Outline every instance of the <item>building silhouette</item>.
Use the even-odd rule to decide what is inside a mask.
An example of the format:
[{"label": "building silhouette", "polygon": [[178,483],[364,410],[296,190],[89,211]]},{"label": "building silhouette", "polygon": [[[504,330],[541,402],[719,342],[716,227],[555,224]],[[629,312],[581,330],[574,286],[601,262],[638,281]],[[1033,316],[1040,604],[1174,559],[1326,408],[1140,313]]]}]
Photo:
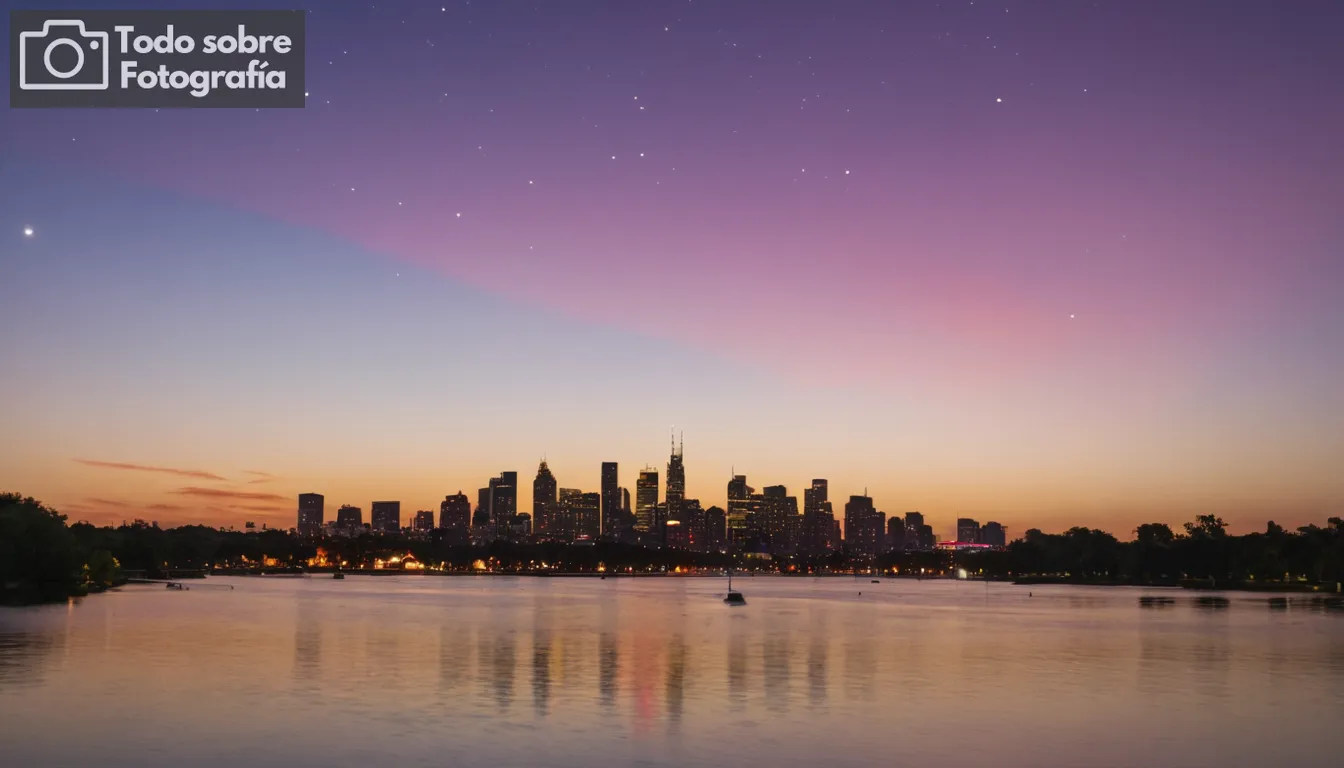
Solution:
[{"label": "building silhouette", "polygon": [[1006,530],[999,522],[990,521],[985,523],[980,532],[981,536],[981,543],[994,547],[1001,548],[1006,547]]},{"label": "building silhouette", "polygon": [[712,552],[719,552],[726,551],[728,544],[727,517],[726,512],[722,507],[712,506],[705,510],[705,539],[704,550]]},{"label": "building silhouette", "polygon": [[565,540],[597,540],[602,534],[601,514],[602,494],[594,492],[586,493],[576,492],[572,494],[563,494],[560,502],[565,518],[572,523],[572,534]]},{"label": "building silhouette", "polygon": [[555,518],[558,512],[557,482],[544,458],[540,463],[533,484],[533,525],[535,534],[539,537],[546,538],[553,533]]},{"label": "building silhouette", "polygon": [[490,527],[491,488],[487,486],[478,490],[477,497],[477,505],[472,520],[472,528],[483,531]]},{"label": "building silhouette", "polygon": [[957,522],[956,537],[956,541],[960,543],[980,543],[980,528],[979,524],[976,520],[968,518],[959,518]]},{"label": "building silhouette", "polygon": [[440,506],[439,528],[465,533],[470,528],[471,518],[471,505],[467,496],[459,490],[455,495],[447,495]]},{"label": "building silhouette", "polygon": [[905,550],[927,551],[932,550],[935,544],[935,539],[932,527],[926,524],[921,512],[907,512],[905,516]]},{"label": "building silhouette", "polygon": [[685,499],[685,470],[683,460],[683,445],[679,445],[674,441],[667,467],[666,492],[665,497],[669,510],[669,515],[675,515],[678,505]]},{"label": "building silhouette", "polygon": [[745,542],[748,536],[748,519],[752,510],[751,497],[755,490],[747,485],[747,479],[745,475],[734,475],[727,485],[727,533],[729,542],[738,547]]},{"label": "building silhouette", "polygon": [[517,473],[512,471],[504,471],[497,477],[488,480],[489,525],[491,538],[498,540],[512,538],[513,534],[514,517],[517,513]]},{"label": "building silhouette", "polygon": [[601,467],[601,480],[600,497],[601,501],[600,522],[600,533],[614,535],[618,527],[621,507],[621,489],[619,485],[617,462],[602,462]]},{"label": "building silhouette", "polygon": [[371,526],[374,531],[388,533],[397,533],[401,531],[400,512],[400,501],[374,501],[371,505]]},{"label": "building silhouette", "polygon": [[348,531],[356,530],[363,527],[362,510],[358,507],[350,505],[343,505],[338,510],[336,522],[337,528]]},{"label": "building silhouette", "polygon": [[305,493],[298,496],[297,530],[301,536],[314,536],[320,534],[324,521],[324,496],[316,493]]},{"label": "building silhouette", "polygon": [[779,485],[765,487],[760,497],[752,499],[754,508],[753,523],[768,551],[773,555],[791,554],[795,549],[800,527],[797,498],[789,495],[785,486]]},{"label": "building silhouette", "polygon": [[434,529],[434,512],[431,510],[421,510],[416,512],[412,520],[412,530],[419,533],[427,533]]},{"label": "building silhouette", "polygon": [[638,475],[636,486],[635,509],[635,526],[636,530],[647,533],[652,533],[656,531],[655,508],[658,504],[659,486],[659,475],[656,469],[646,466]]},{"label": "building silhouette", "polygon": [[887,522],[887,528],[885,546],[885,551],[892,552],[901,552],[905,550],[906,538],[906,527],[905,522],[901,517],[894,515]]},{"label": "building silhouette", "polygon": [[669,510],[669,523],[674,521],[680,524],[685,541],[685,548],[697,551],[706,551],[706,542],[708,537],[706,513],[698,499],[686,499],[682,498],[675,510]]},{"label": "building silhouette", "polygon": [[875,509],[871,496],[863,495],[853,495],[845,507],[844,531],[846,552],[850,558],[872,558],[881,553],[885,538],[885,515]]},{"label": "building silhouette", "polygon": [[804,503],[801,535],[798,544],[800,553],[812,557],[824,555],[832,549],[831,537],[833,525],[835,521],[831,503],[828,498],[828,481],[824,479],[814,479],[810,487],[804,490]]}]

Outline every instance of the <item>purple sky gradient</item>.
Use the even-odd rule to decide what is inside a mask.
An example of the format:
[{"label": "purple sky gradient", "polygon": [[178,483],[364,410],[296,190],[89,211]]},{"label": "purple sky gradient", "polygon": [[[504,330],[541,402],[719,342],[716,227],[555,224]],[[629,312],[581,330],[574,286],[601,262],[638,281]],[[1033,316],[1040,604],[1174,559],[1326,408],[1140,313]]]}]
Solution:
[{"label": "purple sky gradient", "polygon": [[[8,111],[2,116],[4,265],[31,313],[55,312],[52,325],[12,323],[3,336],[10,361],[47,360],[19,382],[44,459],[0,452],[0,476],[56,500],[105,499],[108,474],[74,459],[210,470],[247,467],[276,473],[280,495],[326,489],[331,503],[397,496],[412,510],[507,467],[528,478],[544,451],[564,484],[595,489],[598,460],[621,459],[628,485],[643,462],[662,463],[668,426],[687,428],[691,493],[721,504],[729,468],[749,468],[755,486],[829,476],[838,495],[871,489],[883,511],[997,517],[1012,527],[1080,523],[1126,531],[1138,522],[1220,510],[1245,525],[1302,523],[1342,511],[1344,441],[1344,110],[1336,97],[1344,53],[1334,39],[1344,8],[1329,2],[878,3],[463,3],[313,4],[308,26],[309,108],[299,111]],[[171,475],[127,471],[118,490],[131,506],[159,503]],[[114,396],[119,372],[86,369],[81,353],[154,371]],[[157,424],[168,413],[195,414],[200,426],[127,436],[107,424]],[[53,307],[71,302],[105,311],[85,327]],[[164,357],[188,336],[207,341],[209,357]],[[86,409],[81,428],[53,415]],[[208,404],[238,398],[226,417]]]}]

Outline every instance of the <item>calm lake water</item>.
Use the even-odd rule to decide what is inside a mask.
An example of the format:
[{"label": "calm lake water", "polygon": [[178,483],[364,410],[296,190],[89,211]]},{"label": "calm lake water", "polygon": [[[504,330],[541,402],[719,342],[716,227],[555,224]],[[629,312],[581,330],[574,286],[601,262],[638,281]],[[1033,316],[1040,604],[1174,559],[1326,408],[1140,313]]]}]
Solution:
[{"label": "calm lake water", "polygon": [[1344,616],[1300,605],[1273,611],[1263,595],[1232,595],[1228,609],[1197,608],[1193,593],[1168,591],[1176,605],[1141,608],[1138,590],[855,579],[742,578],[747,607],[724,606],[722,580],[679,578],[589,580],[486,577],[350,577],[343,581],[320,578],[212,578],[183,593],[139,586],[61,606],[0,610],[0,763],[6,766],[194,767],[277,766],[913,766],[1337,766],[1341,762],[1337,729],[1344,716]]}]

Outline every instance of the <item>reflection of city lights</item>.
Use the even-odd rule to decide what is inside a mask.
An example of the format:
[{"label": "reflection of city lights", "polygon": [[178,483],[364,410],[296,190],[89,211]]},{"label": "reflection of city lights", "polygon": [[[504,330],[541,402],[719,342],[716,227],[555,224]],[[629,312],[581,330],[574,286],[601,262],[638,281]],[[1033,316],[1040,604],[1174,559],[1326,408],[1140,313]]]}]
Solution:
[{"label": "reflection of city lights", "polygon": [[966,569],[962,568],[957,570],[957,575],[959,579],[966,579],[968,576]]},{"label": "reflection of city lights", "polygon": [[474,561],[472,566],[474,570],[483,571],[487,569],[486,563],[482,559],[478,559]]}]

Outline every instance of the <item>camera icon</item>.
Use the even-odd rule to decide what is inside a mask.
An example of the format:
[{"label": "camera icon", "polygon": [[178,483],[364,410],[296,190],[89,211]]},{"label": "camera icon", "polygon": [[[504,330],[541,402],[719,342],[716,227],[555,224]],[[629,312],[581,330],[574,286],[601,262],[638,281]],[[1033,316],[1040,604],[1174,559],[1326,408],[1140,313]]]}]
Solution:
[{"label": "camera icon", "polygon": [[44,21],[42,31],[22,31],[19,36],[18,86],[22,90],[107,90],[109,86],[109,36],[107,32],[87,31],[82,20],[51,20]]}]

